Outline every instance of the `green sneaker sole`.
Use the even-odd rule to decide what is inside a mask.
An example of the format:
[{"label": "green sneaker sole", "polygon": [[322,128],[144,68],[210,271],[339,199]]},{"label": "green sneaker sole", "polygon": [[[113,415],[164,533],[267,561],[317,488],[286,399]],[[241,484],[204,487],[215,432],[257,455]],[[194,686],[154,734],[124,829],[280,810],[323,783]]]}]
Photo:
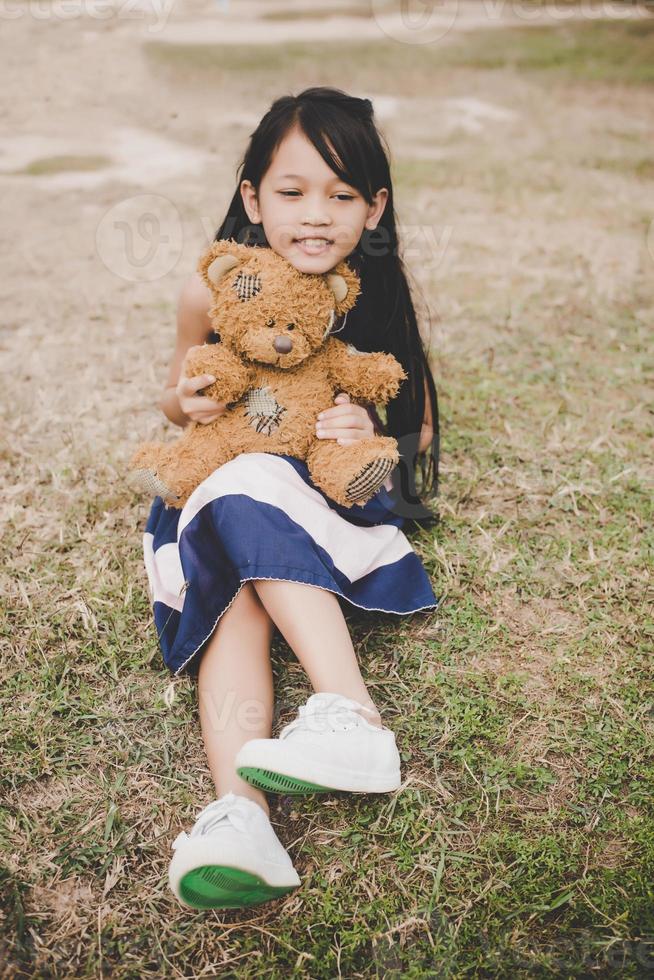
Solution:
[{"label": "green sneaker sole", "polygon": [[254,874],[232,867],[220,865],[205,865],[188,872],[180,881],[180,892],[183,899],[188,905],[198,909],[223,908],[243,908],[262,903],[281,896],[292,890],[297,886],[271,886]]},{"label": "green sneaker sole", "polygon": [[299,795],[316,792],[333,792],[333,789],[305,781],[283,774],[255,767],[238,767],[237,772],[244,780],[260,789],[267,791],[295,795]]}]

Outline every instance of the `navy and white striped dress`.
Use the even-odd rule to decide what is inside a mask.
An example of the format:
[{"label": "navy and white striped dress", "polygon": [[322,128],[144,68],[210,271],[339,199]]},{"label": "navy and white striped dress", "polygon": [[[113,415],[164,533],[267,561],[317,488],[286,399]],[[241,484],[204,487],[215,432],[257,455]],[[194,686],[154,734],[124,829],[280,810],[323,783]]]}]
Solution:
[{"label": "navy and white striped dress", "polygon": [[159,496],[154,500],[143,537],[144,557],[157,632],[165,664],[175,675],[197,669],[201,652],[219,620],[237,596],[244,583],[253,579],[283,579],[312,585],[331,591],[358,608],[402,615],[435,609],[438,602],[423,564],[401,529],[405,519],[391,510],[389,492],[383,487],[365,505],[341,506],[313,485],[306,462],[286,454],[243,453],[215,470],[194,492],[181,510],[166,506]]}]

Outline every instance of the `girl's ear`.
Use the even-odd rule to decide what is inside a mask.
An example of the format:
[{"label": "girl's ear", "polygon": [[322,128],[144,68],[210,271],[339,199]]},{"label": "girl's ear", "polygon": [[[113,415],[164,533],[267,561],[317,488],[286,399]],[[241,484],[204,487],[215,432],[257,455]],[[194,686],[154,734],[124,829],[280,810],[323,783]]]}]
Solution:
[{"label": "girl's ear", "polygon": [[207,285],[211,288],[216,288],[227,273],[250,257],[252,253],[252,248],[232,240],[233,239],[214,241],[199,260],[197,270]]},{"label": "girl's ear", "polygon": [[339,315],[348,311],[353,307],[360,292],[360,281],[358,275],[349,267],[345,261],[340,261],[331,272],[324,274],[325,281],[335,297],[335,312]]}]

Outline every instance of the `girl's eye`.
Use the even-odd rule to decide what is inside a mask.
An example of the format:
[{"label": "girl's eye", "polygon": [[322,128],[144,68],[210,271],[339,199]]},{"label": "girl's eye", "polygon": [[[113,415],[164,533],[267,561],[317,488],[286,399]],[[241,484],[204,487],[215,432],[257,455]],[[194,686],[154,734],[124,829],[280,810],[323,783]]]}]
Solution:
[{"label": "girl's eye", "polygon": [[[296,191],[279,191],[280,194],[284,196],[294,196],[299,195],[300,192]],[[335,195],[340,199],[345,200],[354,200],[353,196],[343,193]]]}]

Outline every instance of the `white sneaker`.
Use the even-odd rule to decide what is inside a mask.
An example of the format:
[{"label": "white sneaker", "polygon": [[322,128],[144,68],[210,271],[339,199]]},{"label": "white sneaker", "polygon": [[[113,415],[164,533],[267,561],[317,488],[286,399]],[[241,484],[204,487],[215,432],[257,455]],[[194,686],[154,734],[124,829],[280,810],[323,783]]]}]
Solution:
[{"label": "white sneaker", "polygon": [[295,794],[336,790],[371,793],[394,791],[401,785],[400,758],[393,732],[370,723],[360,712],[372,710],[351,699],[338,694],[319,692],[311,696],[299,710],[299,716],[282,729],[278,738],[249,740],[240,748],[235,760],[236,769],[241,778],[266,791]]},{"label": "white sneaker", "polygon": [[258,904],[287,893],[301,883],[288,854],[279,840],[263,808],[253,800],[229,792],[207,806],[199,813],[190,834],[180,833],[172,845],[175,852],[169,867],[169,881],[172,891],[182,903],[194,908],[238,908]]}]

